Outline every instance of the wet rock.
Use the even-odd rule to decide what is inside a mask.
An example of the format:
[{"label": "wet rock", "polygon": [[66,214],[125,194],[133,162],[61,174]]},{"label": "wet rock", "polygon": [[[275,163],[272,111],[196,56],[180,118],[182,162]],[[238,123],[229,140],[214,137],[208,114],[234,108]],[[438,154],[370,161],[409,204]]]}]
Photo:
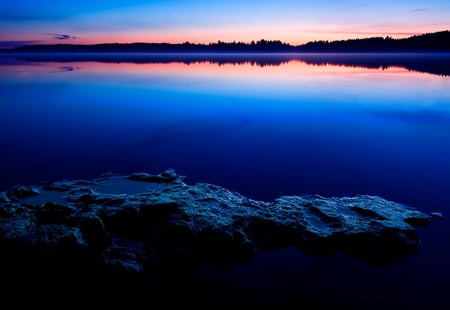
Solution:
[{"label": "wet rock", "polygon": [[29,197],[38,195],[40,194],[39,190],[35,187],[21,186],[17,186],[8,191],[7,194],[8,198],[12,201],[14,201]]},{"label": "wet rock", "polygon": [[[271,202],[253,200],[216,185],[201,183],[190,185],[184,183],[182,178],[171,169],[157,175],[139,173],[123,176],[110,174],[93,181],[64,181],[31,188],[18,187],[0,197],[0,251],[7,254],[14,263],[14,256],[20,256],[20,261],[57,261],[68,269],[80,272],[98,270],[140,274],[159,266],[181,266],[187,268],[204,263],[225,267],[250,260],[256,252],[266,249],[297,246],[310,255],[322,256],[338,251],[349,253],[370,264],[390,264],[414,253],[419,246],[420,240],[415,227],[427,224],[433,216],[397,203],[374,196],[362,195],[353,197],[283,196]],[[137,183],[148,182],[147,190],[132,194],[116,194],[102,190],[127,181],[126,187],[130,189]],[[60,199],[63,203],[48,202],[34,205],[28,197],[38,195],[44,189],[62,193]]]},{"label": "wet rock", "polygon": [[51,202],[46,202],[42,207],[42,209],[36,212],[37,220],[42,224],[51,224],[49,223],[58,224],[64,224],[66,220],[71,217],[69,215],[74,212],[73,207],[58,204]]},{"label": "wet rock", "polygon": [[43,190],[50,191],[55,191],[62,192],[69,191],[75,185],[88,185],[89,183],[85,181],[79,180],[81,181],[69,181],[65,180],[63,181],[59,181],[50,183],[46,183],[42,185]]},{"label": "wet rock", "polygon": [[86,215],[88,216],[83,216],[80,220],[79,224],[83,239],[80,241],[88,245],[96,247],[101,249],[102,248],[109,243],[110,239],[109,239],[107,231],[102,220],[98,216],[92,215],[92,216]]},{"label": "wet rock", "polygon": [[0,203],[10,202],[10,199],[8,197],[6,192],[0,192]]},{"label": "wet rock", "polygon": [[439,212],[432,212],[431,215],[436,218],[442,218],[440,219],[444,218],[444,217],[443,213]]},{"label": "wet rock", "polygon": [[148,182],[163,183],[169,183],[174,181],[180,178],[174,171],[175,170],[169,169],[171,170],[167,170],[162,173],[158,175],[153,175],[146,173],[135,173],[128,176],[127,177],[128,179],[136,181]]}]

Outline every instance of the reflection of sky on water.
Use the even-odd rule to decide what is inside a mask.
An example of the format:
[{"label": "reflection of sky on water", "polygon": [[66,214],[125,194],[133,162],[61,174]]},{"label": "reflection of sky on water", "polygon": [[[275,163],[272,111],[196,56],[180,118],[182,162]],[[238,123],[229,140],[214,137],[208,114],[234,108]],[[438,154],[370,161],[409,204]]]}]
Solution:
[{"label": "reflection of sky on water", "polygon": [[[393,66],[384,70],[358,67],[308,65],[297,60],[277,66],[268,66],[198,63],[139,64],[87,62],[0,62],[0,190],[15,184],[31,184],[39,181],[96,177],[103,172],[125,173],[140,171],[158,173],[167,168],[174,168],[188,183],[210,182],[258,199],[271,199],[282,194],[310,194],[335,195],[374,194],[427,211],[439,211],[448,216],[448,186],[450,182],[450,77],[414,72]],[[421,244],[417,252],[400,263],[382,268],[371,268],[340,254],[318,260],[291,249],[263,252],[250,264],[242,264],[230,270],[200,270],[201,276],[175,280],[171,277],[161,279],[171,291],[187,283],[204,296],[220,293],[221,297],[274,303],[304,300],[350,305],[364,305],[358,308],[380,309],[400,304],[410,309],[438,308],[448,304],[449,252],[444,245],[450,240],[449,228],[445,217],[419,230]],[[201,278],[201,291],[195,286]]]},{"label": "reflection of sky on water", "polygon": [[[282,65],[259,67],[248,64],[244,65],[199,63],[186,65],[182,63],[156,64],[136,64],[86,63],[82,62],[65,65],[58,63],[27,63],[15,66],[4,66],[1,71],[9,76],[10,81],[29,83],[41,89],[42,84],[66,91],[65,87],[82,84],[90,88],[91,95],[105,97],[104,90],[110,88],[126,91],[134,90],[132,94],[137,99],[147,96],[138,90],[155,90],[159,92],[166,91],[189,94],[217,95],[232,98],[239,97],[285,99],[294,100],[296,104],[303,99],[302,104],[333,103],[365,104],[370,103],[402,104],[414,101],[414,105],[435,103],[440,101],[447,102],[450,96],[444,93],[435,94],[448,83],[448,78],[410,72],[401,68],[392,67],[387,70],[325,65],[310,65],[297,60]],[[53,77],[45,73],[69,71],[80,71],[75,75]],[[71,95],[77,95],[79,89],[71,88],[76,93]],[[355,91],[361,88],[365,91]],[[99,87],[96,91],[93,86]],[[403,91],[399,92],[400,87]]]},{"label": "reflection of sky on water", "polygon": [[435,205],[443,205],[446,187],[450,182],[450,113],[449,77],[412,72],[394,66],[384,70],[357,67],[309,65],[298,60],[277,66],[265,66],[200,63],[141,64],[84,62],[65,63],[51,62],[32,63],[20,62],[16,65],[0,66],[0,143],[4,146],[0,166],[4,172],[1,186],[47,179],[94,177],[106,171],[122,173],[138,171],[158,172],[172,167],[192,181],[212,182],[257,198],[270,199],[281,194],[319,193],[326,196],[364,193],[375,194],[423,207],[431,199]]}]

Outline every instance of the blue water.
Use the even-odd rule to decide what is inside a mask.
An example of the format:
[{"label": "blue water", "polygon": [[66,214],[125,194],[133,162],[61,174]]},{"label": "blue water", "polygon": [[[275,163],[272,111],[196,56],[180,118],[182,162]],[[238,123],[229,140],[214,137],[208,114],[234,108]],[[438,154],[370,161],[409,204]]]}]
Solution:
[{"label": "blue water", "polygon": [[[170,167],[186,178],[185,183],[208,182],[223,186],[255,199],[270,200],[282,195],[319,194],[325,196],[377,195],[429,212],[438,211],[450,216],[450,76],[444,72],[429,71],[391,62],[386,66],[364,65],[364,60],[354,63],[336,60],[331,63],[311,61],[313,54],[307,60],[294,58],[281,61],[253,61],[226,59],[219,62],[210,59],[133,61],[132,57],[115,61],[96,59],[26,59],[3,56],[0,60],[0,191],[16,185],[64,179],[93,178],[104,172],[125,173],[140,171],[158,173]],[[293,249],[260,254],[251,265],[228,271],[201,270],[200,277],[209,284],[212,279],[218,280],[206,286],[214,296],[230,295],[238,299],[271,302],[317,299],[318,305],[338,304],[381,307],[388,305],[425,306],[450,305],[448,294],[450,290],[450,229],[446,217],[420,229],[422,244],[418,252],[401,263],[378,269],[339,255],[323,260],[308,257]],[[439,59],[448,67],[450,58]]]}]

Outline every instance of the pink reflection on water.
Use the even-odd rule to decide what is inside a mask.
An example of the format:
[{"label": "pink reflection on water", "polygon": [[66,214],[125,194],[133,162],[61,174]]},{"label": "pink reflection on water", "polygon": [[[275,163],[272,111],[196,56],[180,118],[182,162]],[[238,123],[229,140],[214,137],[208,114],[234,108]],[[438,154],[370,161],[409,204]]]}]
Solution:
[{"label": "pink reflection on water", "polygon": [[[437,101],[450,102],[449,95],[445,95],[442,89],[450,86],[449,77],[417,72],[398,66],[383,66],[371,65],[367,67],[347,64],[313,63],[298,59],[280,58],[275,57],[268,59],[262,57],[248,58],[220,58],[207,60],[193,57],[170,60],[164,59],[160,61],[149,58],[141,62],[132,62],[133,58],[117,61],[109,59],[108,62],[96,61],[51,61],[41,62],[37,61],[23,62],[18,61],[12,66],[0,65],[0,75],[16,80],[72,82],[89,83],[93,86],[98,85],[116,87],[129,87],[141,89],[156,89],[237,97],[249,97],[265,99],[273,98],[278,99],[318,101],[365,103],[392,104],[407,104],[410,96],[415,96],[416,104],[434,104],[426,99],[434,92],[440,95]],[[425,98],[418,101],[417,96]]]}]

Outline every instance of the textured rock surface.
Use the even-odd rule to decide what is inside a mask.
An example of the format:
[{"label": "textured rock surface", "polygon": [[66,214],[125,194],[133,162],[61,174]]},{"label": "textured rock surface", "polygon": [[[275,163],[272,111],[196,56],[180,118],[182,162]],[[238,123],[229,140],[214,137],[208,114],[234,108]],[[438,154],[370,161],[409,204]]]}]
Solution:
[{"label": "textured rock surface", "polygon": [[256,201],[212,184],[187,185],[172,169],[157,175],[140,173],[124,176],[106,175],[91,181],[63,181],[31,187],[19,186],[5,192],[0,192],[0,246],[3,268],[71,270],[75,273],[106,271],[121,274],[141,274],[158,267],[185,268],[206,262],[221,267],[227,267],[239,262],[249,261],[257,250],[296,246],[313,255],[323,256],[339,250],[356,256],[369,263],[378,264],[391,263],[415,252],[419,244],[418,233],[414,227],[424,225],[429,222],[432,216],[396,203],[372,196],[329,198],[318,196],[284,196],[271,202]]}]

